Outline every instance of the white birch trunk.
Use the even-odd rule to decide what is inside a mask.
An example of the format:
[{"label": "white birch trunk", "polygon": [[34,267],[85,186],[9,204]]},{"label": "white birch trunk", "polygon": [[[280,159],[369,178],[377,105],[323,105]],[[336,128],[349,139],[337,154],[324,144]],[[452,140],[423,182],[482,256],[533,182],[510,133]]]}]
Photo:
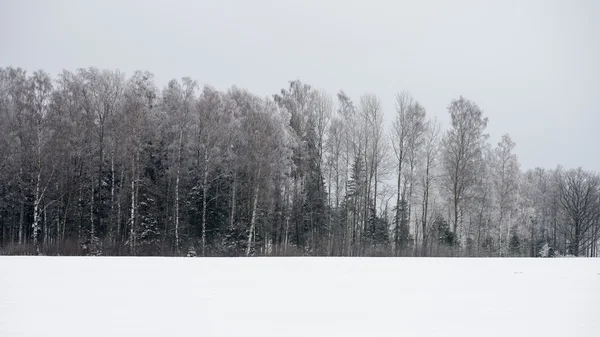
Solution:
[{"label": "white birch trunk", "polygon": [[510,238],[511,220],[512,216],[509,216],[509,217],[507,220],[506,240],[506,250],[507,256],[510,255]]},{"label": "white birch trunk", "polygon": [[130,251],[132,255],[135,255],[135,248],[134,244],[135,236],[135,161],[132,164],[132,170],[131,193],[131,202],[130,225],[130,235],[129,239]]},{"label": "white birch trunk", "polygon": [[47,225],[47,211],[46,213],[47,206],[45,205],[43,209],[43,219],[42,223],[43,233],[44,240],[43,238],[43,246],[45,247],[48,243],[48,237],[49,231]]},{"label": "white birch trunk", "polygon": [[202,255],[205,256],[206,240],[206,212],[207,208],[208,178],[208,155],[209,154],[205,153],[204,158],[204,166],[203,181],[202,212],[202,232],[201,236],[202,246]]},{"label": "white birch trunk", "polygon": [[114,158],[114,154],[111,159],[111,209],[110,213],[109,234],[109,242],[113,242],[114,236],[114,211],[115,189],[115,179]]},{"label": "white birch trunk", "polygon": [[33,226],[33,241],[36,254],[40,254],[39,247],[38,239],[39,223],[39,205],[41,200],[40,195],[40,187],[41,173],[41,169],[38,169],[36,180],[34,199],[34,206],[33,223],[32,228]]},{"label": "white birch trunk", "polygon": [[180,172],[181,161],[181,157],[182,135],[183,131],[180,130],[178,146],[177,167],[176,175],[175,194],[175,243],[176,251],[179,252],[179,202],[180,204],[179,197]]},{"label": "white birch trunk", "polygon": [[248,240],[248,244],[246,250],[246,256],[250,256],[251,250],[253,239],[253,234],[255,229],[256,215],[257,203],[258,199],[259,187],[258,179],[260,176],[260,168],[258,171],[256,185],[254,192],[252,210],[250,225],[249,235]]}]

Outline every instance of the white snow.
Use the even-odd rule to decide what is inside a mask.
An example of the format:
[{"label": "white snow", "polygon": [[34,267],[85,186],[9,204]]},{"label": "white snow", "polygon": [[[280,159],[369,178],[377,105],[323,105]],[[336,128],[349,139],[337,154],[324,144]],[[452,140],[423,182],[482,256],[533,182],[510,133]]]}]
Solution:
[{"label": "white snow", "polygon": [[503,336],[586,337],[600,334],[600,259],[436,259],[388,258],[94,258],[46,257],[0,257],[0,337],[133,336],[242,336],[247,337],[332,336],[475,336],[480,337]]}]

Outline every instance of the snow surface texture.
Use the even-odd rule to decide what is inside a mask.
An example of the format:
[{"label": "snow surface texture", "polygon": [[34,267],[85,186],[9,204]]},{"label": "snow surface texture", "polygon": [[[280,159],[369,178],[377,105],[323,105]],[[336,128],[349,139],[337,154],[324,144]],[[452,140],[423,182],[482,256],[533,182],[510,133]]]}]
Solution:
[{"label": "snow surface texture", "polygon": [[0,257],[0,337],[131,336],[242,336],[247,337],[332,336],[487,336],[595,336],[600,330],[600,259],[465,259],[359,258],[130,258],[12,257]]}]

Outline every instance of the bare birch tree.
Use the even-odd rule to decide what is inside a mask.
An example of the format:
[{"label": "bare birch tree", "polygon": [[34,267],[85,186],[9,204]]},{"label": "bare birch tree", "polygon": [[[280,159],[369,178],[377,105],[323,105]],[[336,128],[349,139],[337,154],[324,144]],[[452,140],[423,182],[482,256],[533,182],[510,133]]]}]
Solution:
[{"label": "bare birch tree", "polygon": [[483,117],[483,112],[477,105],[461,96],[457,99],[452,101],[447,108],[451,118],[451,128],[442,140],[443,148],[442,161],[445,173],[445,181],[446,187],[450,194],[450,203],[452,210],[452,231],[455,242],[458,242],[457,230],[462,220],[461,214],[464,203],[475,185],[482,154],[482,148],[487,136],[484,132],[488,119]]},{"label": "bare birch tree", "polygon": [[494,152],[494,185],[495,187],[498,213],[499,242],[501,245],[501,253],[505,255],[508,254],[508,246],[510,238],[512,218],[516,204],[516,200],[518,188],[519,170],[519,166],[517,158],[513,151],[515,144],[511,139],[509,135],[505,133]]},{"label": "bare birch tree", "polygon": [[421,206],[422,210],[421,219],[421,231],[422,235],[421,252],[421,256],[425,256],[427,251],[427,244],[430,231],[429,217],[430,209],[430,195],[433,185],[436,180],[437,158],[438,158],[441,129],[441,125],[437,119],[427,121],[424,139],[424,144],[423,169],[420,176],[422,191]]}]

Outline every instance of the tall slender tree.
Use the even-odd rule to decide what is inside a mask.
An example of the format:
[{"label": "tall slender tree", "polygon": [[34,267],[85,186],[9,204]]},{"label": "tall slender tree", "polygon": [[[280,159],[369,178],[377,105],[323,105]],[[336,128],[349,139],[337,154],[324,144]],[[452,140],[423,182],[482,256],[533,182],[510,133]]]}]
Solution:
[{"label": "tall slender tree", "polygon": [[451,128],[447,132],[442,142],[444,151],[442,157],[442,161],[445,173],[445,184],[450,196],[450,203],[452,210],[452,232],[456,240],[459,225],[462,221],[462,213],[464,204],[476,183],[476,179],[481,163],[483,145],[488,136],[484,133],[488,120],[483,114],[482,110],[474,103],[462,97],[452,101],[447,108],[451,118]]}]

